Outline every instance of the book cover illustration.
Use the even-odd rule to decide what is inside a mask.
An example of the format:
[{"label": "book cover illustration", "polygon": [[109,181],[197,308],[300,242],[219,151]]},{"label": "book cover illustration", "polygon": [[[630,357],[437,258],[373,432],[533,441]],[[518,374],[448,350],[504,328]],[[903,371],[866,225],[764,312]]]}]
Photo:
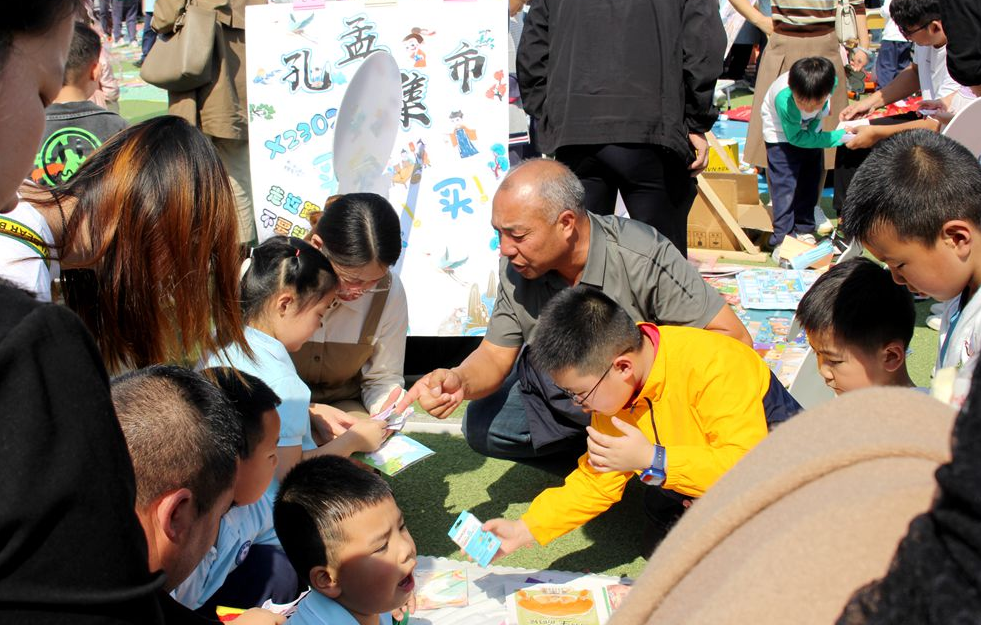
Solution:
[{"label": "book cover illustration", "polygon": [[416,610],[429,610],[447,607],[464,607],[468,605],[468,577],[465,569],[459,569],[419,571],[415,572],[418,585],[416,592]]},{"label": "book cover illustration", "polygon": [[540,585],[519,589],[506,598],[510,625],[602,625],[609,615],[606,609],[605,601],[598,606],[594,590],[564,586],[546,585]]},{"label": "book cover illustration", "polygon": [[352,458],[359,460],[389,476],[394,476],[412,464],[435,453],[429,448],[415,440],[401,433],[397,433],[392,436],[377,450],[371,453],[359,452],[352,454]]}]

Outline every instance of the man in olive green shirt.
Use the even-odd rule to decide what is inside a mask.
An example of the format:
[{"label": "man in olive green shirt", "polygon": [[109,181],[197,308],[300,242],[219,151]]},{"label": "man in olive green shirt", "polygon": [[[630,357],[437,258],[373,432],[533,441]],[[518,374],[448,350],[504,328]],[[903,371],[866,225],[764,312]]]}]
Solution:
[{"label": "man in olive green shirt", "polygon": [[541,308],[560,290],[581,283],[601,289],[626,309],[635,320],[661,324],[699,327],[726,334],[751,345],[747,330],[717,292],[705,283],[696,269],[658,232],[641,222],[613,216],[596,216],[585,211],[583,186],[566,166],[550,160],[531,160],[511,169],[494,196],[491,223],[500,236],[501,261],[499,292],[484,341],[455,369],[436,369],[418,381],[399,403],[402,409],[418,399],[420,405],[436,418],[446,418],[465,399],[470,400],[464,420],[464,434],[470,446],[483,455],[519,461],[564,473],[585,450],[585,429],[590,415],[577,406],[543,373],[533,369],[521,348],[531,341]]}]

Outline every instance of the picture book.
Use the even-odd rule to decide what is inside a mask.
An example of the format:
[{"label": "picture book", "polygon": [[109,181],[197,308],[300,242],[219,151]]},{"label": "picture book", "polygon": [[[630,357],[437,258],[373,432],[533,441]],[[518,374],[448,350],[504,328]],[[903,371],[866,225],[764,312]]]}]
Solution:
[{"label": "picture book", "polygon": [[465,568],[457,568],[453,569],[433,570],[417,570],[415,574],[417,586],[416,593],[416,610],[429,610],[447,607],[463,607],[468,605],[468,578]]},{"label": "picture book", "polygon": [[541,584],[518,589],[507,595],[508,625],[602,625],[610,616],[605,591],[561,585]]},{"label": "picture book", "polygon": [[397,431],[377,451],[370,453],[356,452],[352,457],[390,476],[395,475],[414,463],[435,453],[429,448],[415,440]]},{"label": "picture book", "polygon": [[819,276],[816,272],[803,270],[763,269],[742,271],[737,277],[741,304],[745,309],[795,310],[801,298]]}]

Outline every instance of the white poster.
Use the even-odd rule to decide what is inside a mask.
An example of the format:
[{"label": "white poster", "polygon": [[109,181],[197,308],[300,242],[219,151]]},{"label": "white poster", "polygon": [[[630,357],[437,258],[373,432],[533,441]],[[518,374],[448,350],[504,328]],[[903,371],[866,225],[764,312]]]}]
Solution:
[{"label": "white poster", "polygon": [[[483,335],[496,294],[499,243],[490,225],[492,196],[508,168],[507,53],[507,6],[503,0],[448,1],[411,0],[380,6],[358,0],[341,0],[313,10],[299,10],[289,3],[247,7],[247,59],[251,166],[257,225],[260,241],[275,234],[304,236],[310,227],[306,216],[321,209],[326,198],[341,191],[368,190],[385,193],[401,217],[404,250],[397,268],[408,294],[411,335]],[[374,164],[385,179],[379,185],[361,175]]]}]

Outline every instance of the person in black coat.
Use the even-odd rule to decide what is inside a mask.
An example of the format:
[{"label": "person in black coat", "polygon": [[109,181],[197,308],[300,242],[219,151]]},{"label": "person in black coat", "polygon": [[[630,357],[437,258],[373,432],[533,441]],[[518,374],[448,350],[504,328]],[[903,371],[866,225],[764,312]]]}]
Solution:
[{"label": "person in black coat", "polygon": [[697,191],[693,177],[707,166],[708,148],[703,134],[710,130],[719,115],[713,103],[715,84],[721,73],[726,39],[716,1],[708,0],[532,0],[517,53],[517,74],[524,109],[539,123],[539,147],[570,167],[584,183],[588,210],[598,214],[613,214],[618,190],[631,217],[655,227],[683,253],[687,254],[687,216]]}]

